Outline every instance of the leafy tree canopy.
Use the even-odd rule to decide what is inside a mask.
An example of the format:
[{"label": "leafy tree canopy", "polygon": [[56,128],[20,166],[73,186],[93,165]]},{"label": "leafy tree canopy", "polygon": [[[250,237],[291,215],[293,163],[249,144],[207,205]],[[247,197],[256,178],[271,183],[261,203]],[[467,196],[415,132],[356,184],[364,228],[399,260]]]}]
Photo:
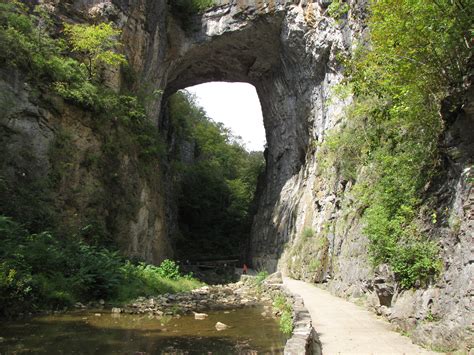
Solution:
[{"label": "leafy tree canopy", "polygon": [[429,240],[420,224],[423,217],[420,210],[423,192],[439,166],[438,138],[444,126],[439,113],[440,103],[453,89],[461,87],[465,76],[469,74],[472,57],[472,22],[474,7],[474,0],[373,0],[370,4],[369,28],[370,45],[362,45],[345,62],[347,78],[339,92],[353,95],[353,102],[346,111],[347,119],[345,125],[329,134],[321,148],[321,169],[331,173],[335,171],[342,179],[355,181],[354,191],[358,197],[366,226],[365,232],[370,241],[369,250],[374,265],[385,263],[391,265],[402,287],[408,288],[428,282],[441,268],[438,256],[438,247],[435,241]]},{"label": "leafy tree canopy", "polygon": [[258,178],[264,167],[263,153],[259,152],[247,152],[239,137],[234,136],[228,128],[209,119],[201,108],[197,106],[192,96],[185,92],[179,92],[170,98],[170,112],[171,120],[180,140],[194,143],[194,153],[193,162],[188,165],[182,163],[179,206],[179,215],[181,238],[178,242],[177,249],[182,255],[191,258],[198,256],[237,256],[249,236],[253,213],[253,202]]},{"label": "leafy tree canopy", "polygon": [[90,80],[96,75],[98,64],[104,64],[113,67],[118,66],[127,62],[124,55],[120,54],[115,51],[119,46],[120,43],[118,39],[122,31],[117,29],[110,23],[101,23],[97,25],[74,24],[76,25],[65,24],[64,31],[69,38],[71,45],[73,51],[81,54],[86,59]]}]

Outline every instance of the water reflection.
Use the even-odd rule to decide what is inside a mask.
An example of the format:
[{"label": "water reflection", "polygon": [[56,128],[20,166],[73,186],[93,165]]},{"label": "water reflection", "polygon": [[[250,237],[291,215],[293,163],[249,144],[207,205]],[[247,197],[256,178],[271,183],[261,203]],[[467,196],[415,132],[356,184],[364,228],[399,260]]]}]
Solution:
[{"label": "water reflection", "polygon": [[[0,344],[0,354],[17,354],[24,353],[47,354],[255,354],[259,353],[282,354],[286,338],[279,332],[277,320],[262,317],[263,309],[258,307],[229,311],[211,312],[206,320],[195,320],[193,316],[184,316],[180,318],[162,319],[141,315],[119,315],[103,313],[99,316],[94,312],[78,312],[59,315],[38,317],[28,321],[1,323],[0,336],[3,340]],[[230,325],[229,329],[219,332],[214,328],[217,321]]]}]

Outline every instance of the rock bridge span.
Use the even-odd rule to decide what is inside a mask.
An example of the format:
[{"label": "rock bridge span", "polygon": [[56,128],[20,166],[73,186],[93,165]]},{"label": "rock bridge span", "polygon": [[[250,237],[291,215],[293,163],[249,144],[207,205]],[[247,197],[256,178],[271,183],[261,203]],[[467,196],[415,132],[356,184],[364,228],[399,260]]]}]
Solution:
[{"label": "rock bridge span", "polygon": [[336,60],[336,54],[349,48],[354,30],[349,25],[339,26],[326,13],[325,1],[279,1],[220,0],[214,8],[183,21],[167,11],[164,1],[142,1],[141,17],[145,8],[145,22],[127,7],[124,0],[114,0],[117,6],[128,11],[124,34],[131,61],[141,74],[143,85],[164,90],[163,100],[150,109],[163,125],[166,120],[166,98],[177,90],[202,83],[213,81],[246,82],[255,85],[261,104],[268,149],[265,155],[267,164],[263,188],[259,193],[258,211],[253,224],[249,253],[255,267],[276,268],[285,244],[307,222],[306,211],[313,208],[311,199],[306,199],[302,207],[298,207],[305,193],[304,186],[309,188],[306,179],[314,165],[313,144],[322,138],[326,129],[334,125],[340,105],[330,102],[331,87],[341,79],[340,67]]}]

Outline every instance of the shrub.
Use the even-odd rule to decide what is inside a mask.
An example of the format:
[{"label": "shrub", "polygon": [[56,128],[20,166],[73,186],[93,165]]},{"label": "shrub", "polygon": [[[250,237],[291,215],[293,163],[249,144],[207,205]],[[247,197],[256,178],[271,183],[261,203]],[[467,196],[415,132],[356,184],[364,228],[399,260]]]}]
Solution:
[{"label": "shrub", "polygon": [[[440,102],[453,87],[460,87],[468,69],[468,63],[471,53],[468,43],[473,13],[471,1],[465,4],[450,1],[404,0],[388,0],[371,2],[369,22],[371,47],[360,46],[353,54],[352,58],[346,61],[346,80],[343,84],[353,94],[353,100],[346,112],[346,125],[330,133],[320,149],[322,170],[330,175],[333,165],[339,178],[356,182],[353,190],[366,227],[364,232],[370,240],[369,251],[373,264],[388,263],[392,268],[401,286],[407,288],[426,283],[442,269],[438,259],[438,246],[427,237],[419,226],[419,214],[424,189],[436,172],[438,165],[438,138],[443,128],[439,113]],[[335,10],[341,1],[333,2]],[[417,31],[406,31],[415,27]]]},{"label": "shrub", "polygon": [[181,275],[179,270],[179,266],[177,265],[175,261],[169,259],[165,259],[156,270],[156,271],[161,277],[173,280],[177,280]]},{"label": "shrub", "polygon": [[302,237],[304,240],[309,239],[313,237],[314,237],[315,233],[313,229],[309,227],[307,227],[303,230],[302,235]]},{"label": "shrub", "polygon": [[330,16],[337,20],[341,18],[343,16],[349,11],[350,7],[348,3],[343,0],[333,0],[329,6],[328,7],[327,11],[329,15]]},{"label": "shrub", "polygon": [[9,218],[0,215],[0,242],[2,246],[0,253],[0,316],[11,316],[21,313],[46,308],[61,308],[72,305],[76,301],[88,301],[100,299],[122,301],[126,301],[139,296],[147,296],[167,292],[180,292],[198,287],[202,284],[190,276],[180,276],[177,266],[173,261],[167,260],[159,267],[143,264],[136,265],[126,260],[116,252],[104,248],[94,247],[74,239],[58,239],[49,232],[30,234]]},{"label": "shrub", "polygon": [[314,273],[314,272],[318,271],[321,267],[321,261],[318,259],[315,258],[311,260],[309,264],[309,271]]},{"label": "shrub", "polygon": [[255,281],[256,285],[261,285],[263,282],[268,276],[269,275],[267,271],[259,271],[255,277]]},{"label": "shrub", "polygon": [[291,305],[283,294],[280,293],[275,296],[273,303],[273,307],[280,312],[280,321],[279,319],[280,326],[280,330],[286,335],[291,335],[293,330],[293,315],[292,317],[293,310]]}]

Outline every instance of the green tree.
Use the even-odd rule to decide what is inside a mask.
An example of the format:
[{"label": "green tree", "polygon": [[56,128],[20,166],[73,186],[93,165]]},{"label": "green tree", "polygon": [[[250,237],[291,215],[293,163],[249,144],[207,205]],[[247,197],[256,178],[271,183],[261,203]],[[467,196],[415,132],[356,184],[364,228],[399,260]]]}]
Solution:
[{"label": "green tree", "polygon": [[97,25],[89,25],[77,24],[75,25],[65,24],[64,31],[69,38],[73,51],[79,53],[85,59],[90,81],[97,76],[98,67],[101,63],[112,67],[127,63],[125,56],[116,52],[120,44],[118,37],[120,36],[121,31],[117,29],[110,23],[101,23]]},{"label": "green tree", "polygon": [[420,208],[424,190],[435,174],[439,163],[438,138],[443,129],[443,123],[439,114],[440,102],[455,88],[459,89],[469,71],[469,62],[472,58],[471,38],[474,0],[373,0],[370,5],[370,15],[368,22],[370,37],[370,46],[360,46],[349,60],[345,62],[347,79],[345,84],[353,96],[353,102],[346,112],[347,119],[344,127],[329,134],[321,149],[323,165],[328,169],[334,168],[342,179],[355,181],[354,190],[360,202],[366,234],[370,241],[369,250],[374,266],[384,262],[391,265],[401,286],[407,288],[428,282],[441,268],[438,258],[438,247],[419,227]]},{"label": "green tree", "polygon": [[264,167],[263,152],[247,152],[239,137],[234,136],[228,128],[209,119],[201,107],[196,105],[193,97],[185,92],[179,92],[170,98],[170,116],[173,128],[181,141],[193,142],[195,147],[195,158],[193,164],[182,166],[180,172],[181,176],[179,206],[179,225],[182,239],[177,242],[177,250],[184,257],[192,258],[195,253],[199,252],[200,256],[216,256],[216,249],[223,256],[239,255],[240,248],[249,235],[253,213],[253,203],[258,178]]}]

